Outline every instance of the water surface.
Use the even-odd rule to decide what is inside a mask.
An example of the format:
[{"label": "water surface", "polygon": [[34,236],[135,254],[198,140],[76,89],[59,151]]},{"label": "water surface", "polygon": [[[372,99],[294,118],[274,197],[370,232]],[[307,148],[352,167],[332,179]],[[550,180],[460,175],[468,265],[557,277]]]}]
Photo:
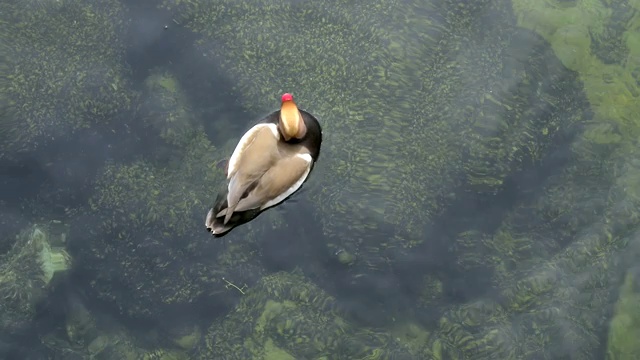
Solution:
[{"label": "water surface", "polygon": [[[54,249],[65,248],[74,264],[41,293],[28,291],[34,299],[23,313],[0,306],[0,354],[7,358],[114,358],[156,356],[171,358],[416,358],[614,358],[637,351],[624,340],[637,329],[618,320],[638,308],[635,292],[640,166],[637,159],[639,78],[638,4],[631,1],[446,1],[312,2],[302,1],[136,2],[109,0],[33,2],[33,9],[11,1],[0,7],[2,57],[0,61],[1,94],[0,177],[1,277],[3,297],[14,284],[28,290],[38,276],[17,266],[18,232],[35,224],[48,231]],[[320,118],[325,133],[321,155],[308,183],[290,200],[220,239],[211,238],[201,225],[223,177],[216,164],[229,155],[244,130],[276,107],[282,92],[293,92],[300,106]],[[53,244],[62,232],[66,243]]]}]

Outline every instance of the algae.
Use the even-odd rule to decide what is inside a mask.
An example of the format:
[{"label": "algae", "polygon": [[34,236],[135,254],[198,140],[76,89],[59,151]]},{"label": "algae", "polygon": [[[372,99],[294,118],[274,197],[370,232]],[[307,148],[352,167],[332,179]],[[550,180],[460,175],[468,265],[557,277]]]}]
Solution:
[{"label": "algae", "polygon": [[[588,139],[593,131],[597,132],[596,137],[602,138],[607,134],[609,143],[620,137],[618,144],[637,139],[640,134],[639,119],[634,115],[640,112],[640,84],[637,79],[640,67],[639,48],[637,41],[640,18],[638,12],[640,5],[637,1],[633,1],[611,4],[615,13],[627,13],[624,30],[611,35],[618,48],[626,47],[628,51],[620,50],[627,55],[615,61],[604,61],[591,51],[592,44],[591,33],[601,33],[609,26],[618,26],[618,19],[611,16],[612,10],[601,0],[580,1],[573,7],[561,9],[551,7],[541,2],[525,0],[513,0],[513,7],[518,20],[518,25],[537,32],[549,42],[562,63],[579,74],[589,101],[594,112],[594,129],[586,131],[585,135]],[[602,123],[611,123],[616,125],[605,133],[600,127]]]},{"label": "algae", "polygon": [[637,340],[640,336],[640,297],[637,290],[637,279],[635,273],[631,271],[626,274],[624,282],[620,290],[620,295],[615,307],[615,313],[609,325],[608,345],[607,356],[608,359],[632,359],[640,357],[640,344]]},{"label": "algae", "polygon": [[36,315],[36,309],[40,301],[42,301],[55,286],[55,276],[65,275],[72,265],[72,258],[67,252],[65,248],[53,247],[48,236],[48,226],[44,224],[34,224],[22,230],[16,237],[13,245],[7,253],[0,255],[0,314],[0,329],[7,334],[19,334],[28,329],[31,322]]},{"label": "algae", "polygon": [[215,356],[230,359],[261,359],[272,358],[281,354],[286,358],[339,358],[384,359],[410,357],[411,351],[392,338],[390,334],[375,330],[358,327],[343,318],[334,298],[311,283],[298,270],[290,273],[279,272],[265,276],[242,298],[235,309],[224,317],[213,322],[206,336],[206,345],[199,349],[197,358],[208,359]]},{"label": "algae", "polygon": [[[464,204],[470,193],[490,198],[506,188],[510,175],[538,165],[582,124],[590,119],[589,109],[575,74],[563,68],[541,37],[516,27],[509,2],[483,1],[462,4],[454,1],[413,2],[388,0],[374,3],[337,1],[314,3],[258,1],[250,4],[227,1],[212,3],[167,0],[162,3],[177,14],[180,22],[200,36],[197,46],[232,80],[243,97],[239,99],[246,107],[262,113],[270,110],[281,91],[293,92],[300,106],[318,116],[323,125],[326,146],[313,174],[305,186],[315,217],[325,236],[326,252],[350,264],[350,283],[361,284],[381,273],[392,276],[394,267],[422,247],[430,246],[431,230],[457,206]],[[285,38],[280,34],[296,34]]]},{"label": "algae", "polygon": [[0,157],[10,158],[20,151],[31,151],[53,141],[66,139],[81,129],[94,128],[119,129],[118,122],[124,120],[124,115],[130,113],[137,96],[131,88],[130,73],[124,62],[124,51],[123,35],[128,26],[125,10],[119,1],[109,0],[75,1],[36,1],[32,7],[21,1],[3,1],[0,6],[0,98]]}]

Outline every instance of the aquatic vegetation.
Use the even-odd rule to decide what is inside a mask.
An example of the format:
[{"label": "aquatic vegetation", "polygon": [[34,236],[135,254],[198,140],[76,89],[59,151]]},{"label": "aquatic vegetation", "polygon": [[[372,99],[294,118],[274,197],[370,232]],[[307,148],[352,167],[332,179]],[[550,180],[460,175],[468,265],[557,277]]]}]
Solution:
[{"label": "aquatic vegetation", "polygon": [[[598,335],[619,269],[613,255],[626,244],[625,233],[636,226],[637,208],[629,184],[635,184],[634,156],[626,151],[636,145],[624,140],[638,138],[632,100],[635,96],[633,47],[628,46],[627,75],[618,77],[619,68],[593,65],[589,34],[603,41],[616,30],[589,29],[576,23],[603,24],[604,5],[577,11],[580,5],[564,2],[552,8],[547,3],[513,2],[518,21],[547,39],[552,46],[528,30],[518,29],[508,2],[477,2],[462,5],[441,1],[428,5],[385,3],[363,10],[358,3],[318,4],[307,13],[295,4],[262,4],[252,9],[244,5],[180,2],[189,26],[202,34],[201,47],[238,81],[239,87],[256,107],[266,106],[261,101],[287,85],[310,99],[309,107],[326,122],[327,154],[317,166],[328,176],[313,183],[312,199],[336,254],[347,253],[354,274],[362,275],[363,271],[389,271],[408,248],[419,246],[428,233],[422,228],[450,209],[468,191],[488,195],[509,191],[504,181],[523,182],[519,189],[530,194],[503,210],[504,219],[489,227],[478,214],[464,213],[457,223],[463,227],[454,255],[459,265],[481,278],[488,273],[491,285],[501,295],[449,308],[433,330],[435,334],[424,347],[425,354],[438,357],[549,357],[560,354],[590,357],[600,345]],[[568,149],[555,145],[572,140],[581,126],[587,129]],[[391,20],[371,26],[382,7]],[[330,30],[341,39],[325,45],[323,31]],[[565,170],[552,176],[545,168],[565,164]],[[297,35],[280,42],[282,28]],[[297,22],[287,16],[299,9],[302,15]],[[626,50],[611,52],[618,60],[624,57]],[[343,63],[326,57],[343,53]],[[316,92],[327,96],[320,100],[312,98]],[[299,49],[293,58],[285,49]],[[627,45],[635,37],[627,32]]]},{"label": "aquatic vegetation", "polygon": [[637,290],[638,286],[637,273],[636,269],[627,273],[624,283],[620,290],[620,296],[615,306],[615,311],[609,327],[607,359],[619,359],[634,358],[640,355],[640,345],[637,340],[640,335],[640,297]]},{"label": "aquatic vegetation", "polygon": [[212,240],[201,227],[215,186],[221,182],[224,176],[214,163],[215,149],[201,132],[189,134],[191,139],[181,158],[171,162],[168,166],[160,166],[143,159],[129,164],[112,164],[107,166],[98,181],[95,195],[90,201],[90,216],[79,221],[85,224],[80,231],[86,231],[90,239],[82,250],[82,268],[95,273],[90,285],[98,297],[113,303],[121,312],[130,316],[152,318],[166,324],[177,325],[188,319],[171,319],[165,312],[167,306],[182,306],[203,300],[227,302],[241,294],[227,289],[225,279],[241,284],[251,284],[262,272],[251,233],[247,234],[245,240],[226,245]]},{"label": "aquatic vegetation", "polygon": [[[616,144],[636,139],[640,131],[636,115],[640,110],[640,84],[640,35],[637,30],[640,23],[640,18],[637,14],[640,7],[637,3],[624,1],[614,6],[610,1],[605,0],[577,2],[575,6],[560,9],[552,7],[545,3],[527,0],[513,0],[513,6],[519,25],[537,32],[550,43],[556,54],[565,66],[577,72],[584,84],[585,92],[593,109],[595,122],[587,129],[586,136],[590,139],[601,143]],[[593,47],[599,47],[602,42],[596,38],[602,34],[606,35],[605,41],[610,48],[605,50],[592,52]],[[615,61],[601,58],[605,52],[616,57]],[[617,9],[612,12],[607,5]],[[624,25],[625,30],[620,29],[619,25]]]},{"label": "aquatic vegetation", "polygon": [[170,339],[148,333],[146,341],[142,341],[126,328],[101,314],[93,315],[77,297],[70,297],[67,316],[63,325],[44,335],[42,341],[47,350],[50,358],[99,359],[149,359],[186,360],[190,358],[184,350],[174,348],[165,341]]},{"label": "aquatic vegetation", "polygon": [[629,57],[620,64],[610,64],[598,54],[589,52],[589,33],[596,33],[608,13],[602,3],[589,2],[596,7],[589,8],[582,2],[559,9],[547,4],[515,1],[519,22],[548,38],[564,65],[578,71],[595,117],[585,127],[585,131],[573,142],[568,165],[532,189],[536,195],[518,202],[494,233],[488,234],[478,230],[461,232],[456,241],[459,265],[475,273],[490,272],[492,285],[499,291],[500,296],[488,296],[477,303],[455,307],[446,313],[440,325],[439,339],[433,344],[448,344],[447,351],[467,355],[481,353],[481,358],[494,358],[497,352],[501,358],[555,358],[562,356],[594,359],[604,346],[600,330],[607,326],[610,305],[614,302],[613,292],[630,263],[620,255],[628,250],[637,231],[640,219],[638,190],[640,186],[640,164],[638,160],[638,122],[630,115],[637,103],[631,100],[639,90],[633,80],[634,61]]},{"label": "aquatic vegetation", "polygon": [[[265,226],[274,230],[283,224],[277,222],[277,213],[251,224],[229,241],[213,241],[203,228],[204,218],[215,197],[218,187],[225,184],[223,171],[216,166],[221,154],[206,136],[202,125],[191,115],[189,100],[179,79],[166,69],[157,68],[151,71],[145,82],[139,116],[148,132],[145,141],[154,144],[153,151],[134,157],[132,161],[124,162],[111,161],[103,168],[95,181],[96,189],[87,206],[76,220],[74,237],[83,243],[78,249],[78,268],[90,275],[86,284],[92,295],[112,305],[116,311],[130,317],[151,320],[164,331],[182,333],[181,329],[188,328],[193,320],[202,321],[204,316],[213,316],[232,304],[247,286],[251,286],[265,271],[259,257],[258,241],[263,238]],[[182,315],[185,308],[195,311],[187,316]],[[190,342],[186,338],[180,348]]]},{"label": "aquatic vegetation", "polygon": [[200,350],[198,358],[207,359],[214,357],[221,357],[227,359],[279,359],[324,358],[393,359],[412,358],[409,350],[402,346],[387,333],[356,327],[340,316],[335,299],[311,283],[297,271],[288,273],[280,272],[263,277],[255,286],[248,290],[234,311],[212,324],[206,336],[206,342]]},{"label": "aquatic vegetation", "polygon": [[[362,284],[382,273],[393,277],[394,268],[443,235],[432,228],[443,218],[460,217],[451,226],[466,226],[464,212],[457,209],[466,206],[466,199],[484,196],[487,202],[509,185],[504,183],[516,172],[538,167],[545,159],[562,150],[556,145],[570,139],[580,124],[590,119],[589,108],[576,75],[562,66],[545,41],[531,32],[517,28],[508,1],[483,1],[461,4],[456,1],[412,2],[380,1],[375,3],[338,1],[311,3],[258,1],[250,4],[227,1],[212,3],[167,0],[163,3],[182,14],[180,22],[202,35],[198,45],[233,80],[244,95],[243,103],[263,112],[283,89],[293,92],[302,107],[316,114],[322,122],[327,143],[316,170],[324,175],[308,182],[308,197],[316,210],[315,218],[323,228],[329,254],[349,254],[349,277],[344,283]],[[448,251],[429,245],[438,252]],[[282,34],[296,34],[283,39]]]},{"label": "aquatic vegetation", "polygon": [[640,214],[637,194],[640,177],[640,164],[637,160],[637,147],[618,147],[591,141],[586,133],[574,142],[569,164],[530,190],[537,195],[520,199],[507,214],[494,232],[488,233],[477,229],[461,232],[456,240],[458,264],[470,274],[488,274],[492,290],[473,302],[450,308],[441,320],[435,342],[447,351],[477,358],[556,358],[560,356],[595,358],[604,345],[600,330],[607,325],[610,305],[614,302],[613,291],[619,284],[620,275],[630,264],[619,256],[629,245],[640,224]]},{"label": "aquatic vegetation", "polygon": [[[216,242],[199,229],[223,173],[214,164],[220,157],[193,116],[179,80],[165,69],[154,69],[146,80],[140,111],[145,126],[162,142],[152,156],[108,164],[101,172],[91,201],[74,223],[75,238],[84,240],[74,257],[86,275],[86,290],[127,316],[152,320],[177,350],[141,348],[134,336],[122,330],[107,332],[97,328],[88,311],[79,310],[69,317],[66,337],[78,344],[78,354],[116,357],[179,358],[192,350],[204,358],[315,358],[337,356],[359,358],[495,359],[594,358],[604,351],[603,329],[609,324],[608,351],[611,359],[633,352],[635,280],[630,261],[619,255],[629,251],[640,222],[639,82],[640,66],[637,1],[622,1],[614,7],[610,0],[416,1],[406,0],[303,2],[163,0],[163,6],[176,10],[176,21],[199,33],[198,48],[236,85],[246,109],[269,112],[280,93],[291,90],[303,107],[319,117],[325,130],[325,146],[316,170],[322,174],[308,182],[313,222],[301,221],[259,221],[228,243]],[[0,17],[42,22],[42,34],[0,21],[0,79],[1,117],[12,126],[10,143],[0,135],[2,152],[32,149],[42,136],[103,124],[129,108],[132,100],[121,62],[120,28],[102,23],[121,16],[122,8],[106,0],[85,4],[44,2],[31,14],[15,2],[0,4]],[[21,240],[0,264],[0,291],[29,298],[31,287],[16,288],[18,275],[31,274],[39,290],[68,258],[50,251],[49,263],[21,261]],[[264,233],[281,240],[294,259],[317,284],[297,272],[266,275]],[[372,302],[387,311],[374,316],[395,321],[392,331],[365,328],[338,304],[352,303],[368,312]],[[3,317],[2,326],[12,329],[30,319],[28,303],[0,303]],[[69,20],[79,18],[73,28],[84,36],[55,33],[56,22]],[[100,40],[111,47],[90,54],[80,41],[97,42],[104,28],[110,33]],[[330,271],[322,256],[332,256],[341,278],[324,276]],[[325,237],[313,245],[307,229],[320,226]],[[57,81],[19,75],[40,68]],[[67,45],[83,56],[60,63]],[[31,102],[30,91],[43,81],[43,97]],[[204,336],[195,321],[213,320]],[[48,101],[51,96],[72,95],[57,104]],[[104,94],[104,100],[88,101],[83,95]],[[38,269],[34,273],[14,271],[18,265]],[[4,34],[15,32],[20,36],[6,40]],[[10,121],[27,117],[18,127]],[[50,54],[49,60],[28,54]],[[617,299],[613,320],[609,311]],[[234,310],[214,319],[235,304]]]},{"label": "aquatic vegetation", "polygon": [[35,225],[23,230],[17,237],[13,246],[10,251],[0,257],[0,328],[3,333],[16,334],[28,327],[35,313],[35,308],[39,301],[43,300],[50,289],[55,275],[67,271],[71,266],[71,257],[64,248],[58,247],[51,243],[47,226],[39,225]]},{"label": "aquatic vegetation", "polygon": [[0,146],[0,157],[10,157],[14,152],[32,150],[46,143],[67,137],[77,130],[95,126],[112,129],[123,119],[122,115],[130,109],[135,95],[130,89],[129,73],[123,62],[124,46],[122,38],[127,26],[127,18],[119,1],[113,0],[69,1],[46,1],[29,6],[27,2],[9,0],[0,4]]},{"label": "aquatic vegetation", "polygon": [[185,145],[183,142],[188,140],[192,130],[199,128],[198,124],[192,115],[191,107],[184,93],[181,89],[181,84],[172,74],[165,70],[159,69],[153,69],[145,80],[146,92],[143,96],[142,110],[147,127],[157,134],[168,143],[180,146]]}]

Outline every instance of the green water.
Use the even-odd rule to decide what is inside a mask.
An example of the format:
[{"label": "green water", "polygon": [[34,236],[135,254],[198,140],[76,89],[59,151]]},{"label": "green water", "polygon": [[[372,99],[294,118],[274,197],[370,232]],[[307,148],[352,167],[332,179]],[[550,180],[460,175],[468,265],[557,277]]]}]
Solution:
[{"label": "green water", "polygon": [[[0,255],[0,358],[44,359],[639,359],[636,337],[639,327],[638,273],[640,205],[640,14],[640,2],[599,0],[360,1],[186,0],[142,1],[99,0],[7,1],[0,4]],[[283,92],[293,93],[299,106],[320,118],[324,136],[320,158],[302,192],[218,240],[204,230],[204,218],[224,180],[218,161],[227,158],[244,130],[277,107]]]}]

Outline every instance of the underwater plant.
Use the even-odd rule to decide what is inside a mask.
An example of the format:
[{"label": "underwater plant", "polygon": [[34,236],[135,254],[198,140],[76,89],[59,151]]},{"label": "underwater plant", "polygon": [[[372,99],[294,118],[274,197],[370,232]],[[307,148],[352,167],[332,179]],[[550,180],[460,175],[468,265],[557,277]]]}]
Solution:
[{"label": "underwater plant", "polygon": [[413,358],[409,349],[402,346],[388,333],[358,327],[346,320],[341,316],[334,298],[310,282],[298,271],[273,273],[264,277],[246,292],[234,311],[213,323],[205,337],[206,342],[198,351],[196,358],[255,359],[347,358],[370,359],[409,359]]},{"label": "underwater plant", "polygon": [[52,244],[47,225],[36,224],[22,231],[17,235],[14,245],[7,253],[0,256],[0,328],[4,334],[18,334],[29,327],[35,315],[36,307],[47,295],[54,285],[54,280],[58,274],[64,273],[71,267],[72,259],[63,246],[64,244]]},{"label": "underwater plant", "polygon": [[17,152],[32,151],[48,143],[65,139],[81,129],[96,128],[113,130],[120,127],[136,99],[136,94],[130,88],[129,71],[124,62],[124,38],[128,22],[123,5],[117,0],[66,1],[16,1],[10,0],[0,3],[0,158],[12,158]]}]

